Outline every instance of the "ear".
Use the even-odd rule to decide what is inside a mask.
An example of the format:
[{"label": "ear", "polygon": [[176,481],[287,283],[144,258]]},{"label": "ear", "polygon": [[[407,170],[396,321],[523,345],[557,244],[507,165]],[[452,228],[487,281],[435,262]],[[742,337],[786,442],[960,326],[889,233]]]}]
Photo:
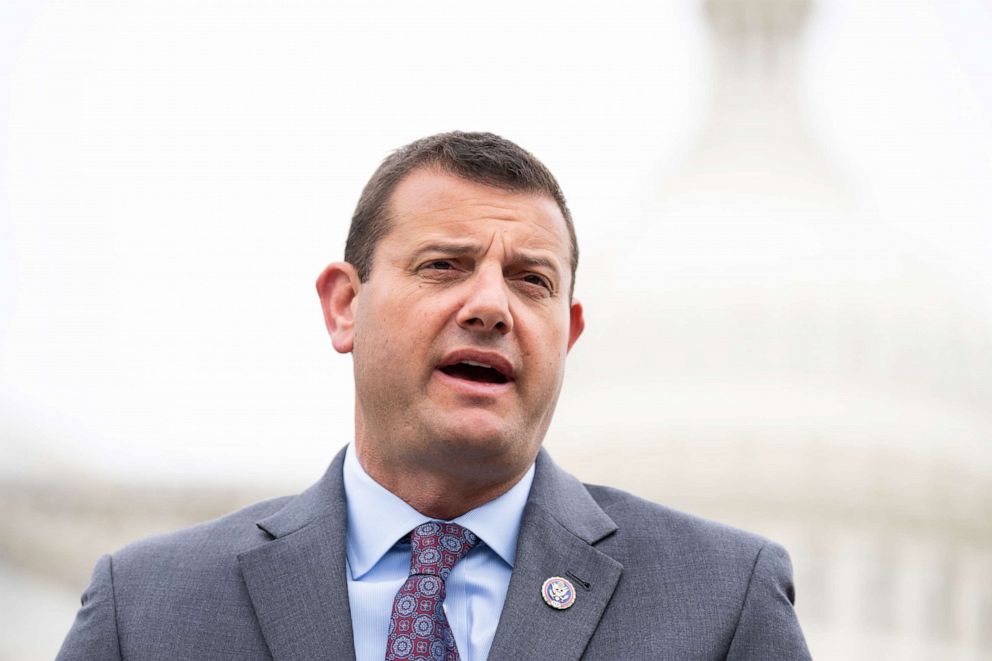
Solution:
[{"label": "ear", "polygon": [[584,330],[585,324],[582,305],[578,300],[573,300],[570,307],[570,313],[569,336],[567,350],[570,350],[581,334]]},{"label": "ear", "polygon": [[319,296],[327,330],[331,338],[334,349],[340,353],[350,353],[354,345],[354,336],[355,318],[353,304],[359,292],[361,284],[356,270],[350,263],[338,262],[327,266],[317,278],[316,287]]}]

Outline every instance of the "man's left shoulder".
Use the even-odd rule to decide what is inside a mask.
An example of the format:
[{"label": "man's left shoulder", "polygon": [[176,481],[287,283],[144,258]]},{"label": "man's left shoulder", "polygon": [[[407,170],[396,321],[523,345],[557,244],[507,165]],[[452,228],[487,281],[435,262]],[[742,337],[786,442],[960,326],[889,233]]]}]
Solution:
[{"label": "man's left shoulder", "polygon": [[788,555],[782,546],[760,535],[674,509],[648,500],[614,487],[585,484],[586,489],[599,506],[617,524],[616,541],[627,563],[641,559],[648,562],[670,566],[674,563],[688,570],[699,570],[742,580],[749,579],[759,558],[772,565],[772,569],[791,576],[791,565]]},{"label": "man's left shoulder", "polygon": [[[637,643],[630,643],[634,658],[655,658],[662,649],[669,659],[810,659],[793,607],[795,599],[791,562],[782,546],[761,536],[657,504],[615,488],[592,485],[584,485],[591,497],[617,528],[595,546],[622,565],[622,575],[601,628],[614,630]],[[593,641],[588,650],[589,658],[610,658],[610,650]]]}]

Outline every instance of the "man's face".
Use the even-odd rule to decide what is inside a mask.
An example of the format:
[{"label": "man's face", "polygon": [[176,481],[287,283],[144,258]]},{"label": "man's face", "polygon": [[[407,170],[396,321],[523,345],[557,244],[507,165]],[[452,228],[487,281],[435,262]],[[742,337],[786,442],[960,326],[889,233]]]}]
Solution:
[{"label": "man's face", "polygon": [[534,458],[548,428],[562,383],[566,355],[583,328],[581,305],[570,302],[570,244],[563,216],[554,200],[546,195],[505,191],[422,168],[403,179],[392,195],[390,230],[376,245],[372,271],[353,301],[354,324],[353,347],[357,405],[356,432],[360,453],[401,466],[433,464],[445,469],[460,465],[524,470]]}]

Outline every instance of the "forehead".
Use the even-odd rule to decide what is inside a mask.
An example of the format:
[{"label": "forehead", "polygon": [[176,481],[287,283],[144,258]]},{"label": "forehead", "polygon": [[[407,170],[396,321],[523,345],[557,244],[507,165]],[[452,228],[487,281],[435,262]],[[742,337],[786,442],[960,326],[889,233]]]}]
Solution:
[{"label": "forehead", "polygon": [[553,250],[568,264],[570,245],[565,220],[555,200],[546,194],[504,190],[431,169],[421,168],[409,174],[395,188],[389,202],[390,235],[415,240],[420,238],[470,236],[497,231],[510,234],[530,247]]}]

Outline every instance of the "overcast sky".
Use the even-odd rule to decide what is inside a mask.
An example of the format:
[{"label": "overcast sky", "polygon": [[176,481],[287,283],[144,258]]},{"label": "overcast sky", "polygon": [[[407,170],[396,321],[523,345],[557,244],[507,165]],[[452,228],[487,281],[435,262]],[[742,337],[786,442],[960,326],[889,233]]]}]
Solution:
[{"label": "overcast sky", "polygon": [[[611,307],[610,289],[594,285],[628,254],[627,238],[644,224],[647,203],[688,157],[709,107],[711,38],[696,1],[618,3],[350,3],[142,0],[6,1],[0,9],[0,447],[7,472],[70,470],[128,478],[262,475],[312,479],[351,432],[351,360],[333,353],[324,331],[312,281],[327,262],[340,258],[350,213],[365,180],[388,150],[425,134],[452,129],[497,131],[538,154],[558,176],[570,200],[585,258],[576,289],[594,322]],[[850,189],[873,242],[893,237],[947,276],[982,315],[992,309],[992,4],[984,0],[823,0],[815,4],[802,54],[803,111],[813,140]],[[583,355],[609,357],[611,339],[593,336]],[[597,378],[591,368],[572,376],[581,382]]]}]

